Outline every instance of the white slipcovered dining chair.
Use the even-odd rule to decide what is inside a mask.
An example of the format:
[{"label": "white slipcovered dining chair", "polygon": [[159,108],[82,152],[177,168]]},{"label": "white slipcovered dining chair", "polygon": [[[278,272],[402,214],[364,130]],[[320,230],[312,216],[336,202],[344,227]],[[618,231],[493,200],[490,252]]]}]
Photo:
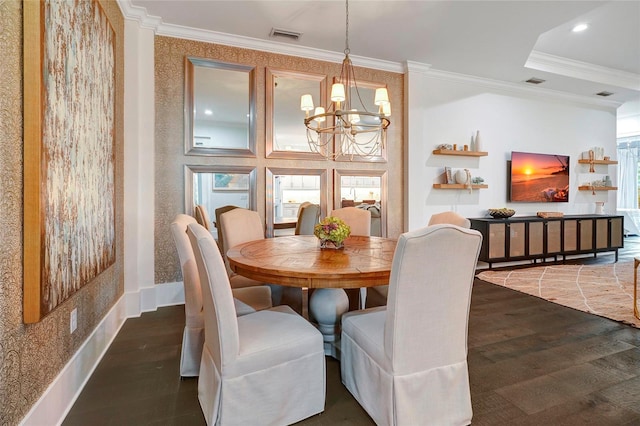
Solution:
[{"label": "white slipcovered dining chair", "polygon": [[[332,216],[340,218],[350,227],[351,232],[350,236],[370,236],[371,228],[371,212],[365,209],[361,209],[354,207],[345,207],[333,210],[331,214]],[[359,292],[359,306],[364,309],[367,296],[367,288],[361,288]],[[352,301],[357,298],[352,297]],[[351,291],[349,294],[353,294]],[[355,306],[352,303],[351,306]]]},{"label": "white slipcovered dining chair", "polygon": [[295,231],[295,235],[313,235],[315,224],[319,223],[320,211],[320,205],[307,202],[302,202],[299,207]]},{"label": "white slipcovered dining chair", "polygon": [[[185,296],[185,327],[183,333],[183,337],[180,362],[180,377],[187,377],[198,376],[204,338],[204,333],[201,286],[195,258],[187,232],[188,225],[197,222],[193,217],[182,214],[178,214],[171,225],[171,230],[178,253],[183,279],[183,285]],[[263,286],[247,287],[233,290],[235,309],[237,315],[243,315],[263,309],[271,308],[271,295],[269,287]]]},{"label": "white slipcovered dining chair", "polygon": [[196,205],[194,210],[195,214],[195,218],[197,222],[208,230],[212,229],[211,228],[211,221],[208,212],[207,208],[203,205]]},{"label": "white slipcovered dining chair", "polygon": [[211,234],[198,224],[189,224],[188,233],[196,258],[202,286],[204,312],[205,338],[198,384],[198,397],[207,425],[235,424],[240,425],[283,425],[293,423],[323,411],[325,400],[325,361],[322,336],[318,330],[287,306],[280,306],[238,317],[234,314],[231,289],[222,258]]},{"label": "white slipcovered dining chair", "polygon": [[466,218],[455,212],[451,211],[444,211],[446,212],[437,213],[432,215],[428,223],[429,226],[439,224],[453,224],[465,228],[470,228],[471,222]]},{"label": "white slipcovered dining chair", "polygon": [[230,268],[226,254],[231,247],[247,242],[265,238],[263,223],[258,213],[254,211],[242,208],[233,208],[219,215],[219,226],[218,230],[222,237],[222,249],[223,257],[232,288],[239,288],[251,286],[264,285],[264,283],[236,274]]},{"label": "white slipcovered dining chair", "polygon": [[365,209],[361,209],[354,207],[345,207],[343,208],[332,210],[331,216],[337,217],[343,220],[351,229],[351,235],[356,236],[370,236],[371,228],[371,212]]},{"label": "white slipcovered dining chair", "polygon": [[398,240],[392,265],[387,306],[346,313],[342,319],[342,349],[341,368],[342,382],[378,425],[467,425],[471,423],[472,411],[467,364],[467,335],[471,293],[482,237],[478,231],[447,224],[426,227],[402,234]]},{"label": "white slipcovered dining chair", "polygon": [[[432,215],[429,221],[428,226],[440,224],[451,224],[468,229],[470,228],[471,222],[466,218],[453,211],[444,211],[446,212],[437,213]],[[388,291],[388,286],[378,286],[376,287],[370,287],[368,294],[368,298],[373,306],[384,305],[386,302]]]}]

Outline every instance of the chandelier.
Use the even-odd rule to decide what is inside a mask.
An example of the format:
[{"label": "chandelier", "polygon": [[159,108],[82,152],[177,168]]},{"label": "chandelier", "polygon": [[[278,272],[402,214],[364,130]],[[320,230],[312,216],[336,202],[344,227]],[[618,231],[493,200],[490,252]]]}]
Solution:
[{"label": "chandelier", "polygon": [[[375,88],[374,105],[378,107],[378,111],[368,111],[361,99],[355,76],[353,65],[349,56],[349,6],[346,0],[346,26],[345,57],[342,63],[340,75],[338,81],[332,85],[331,94],[331,104],[325,108],[321,106],[314,107],[312,96],[308,94],[301,95],[301,110],[305,111],[304,123],[307,129],[307,140],[311,151],[333,159],[340,157],[347,157],[352,160],[354,156],[362,157],[366,159],[381,155],[386,142],[386,131],[390,123],[391,107],[386,87]],[[332,143],[334,148],[333,155],[328,148]]]}]

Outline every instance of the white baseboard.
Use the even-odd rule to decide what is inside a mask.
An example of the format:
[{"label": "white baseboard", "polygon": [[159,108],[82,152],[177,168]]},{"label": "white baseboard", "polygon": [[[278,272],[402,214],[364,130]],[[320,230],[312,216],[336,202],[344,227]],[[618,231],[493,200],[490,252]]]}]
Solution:
[{"label": "white baseboard", "polygon": [[127,318],[140,316],[142,312],[155,310],[159,307],[180,304],[184,304],[184,294],[181,281],[172,283],[160,284],[132,293],[126,293],[120,298],[88,337],[20,423],[20,425],[60,425],[80,394],[84,386],[116,336]]}]

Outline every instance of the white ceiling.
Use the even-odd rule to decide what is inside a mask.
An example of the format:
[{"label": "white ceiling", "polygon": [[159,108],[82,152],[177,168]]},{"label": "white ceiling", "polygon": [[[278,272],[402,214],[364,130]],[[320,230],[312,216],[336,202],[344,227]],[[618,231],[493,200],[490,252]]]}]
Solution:
[{"label": "white ceiling", "polygon": [[[640,0],[623,1],[458,1],[351,0],[349,4],[349,39],[353,61],[371,59],[381,68],[402,70],[406,61],[428,64],[433,69],[525,85],[524,81],[533,76],[547,81],[537,87],[590,97],[599,98],[594,94],[605,90],[614,94],[604,99],[637,107],[640,113]],[[339,61],[345,46],[345,2],[336,0],[264,1],[226,1],[118,0],[126,17],[134,17],[160,34],[182,36],[277,52],[298,54],[308,50],[310,57],[332,54]],[[298,41],[269,37],[273,27],[303,33]],[[581,33],[571,33],[572,26],[582,22],[589,24],[589,29]]]}]

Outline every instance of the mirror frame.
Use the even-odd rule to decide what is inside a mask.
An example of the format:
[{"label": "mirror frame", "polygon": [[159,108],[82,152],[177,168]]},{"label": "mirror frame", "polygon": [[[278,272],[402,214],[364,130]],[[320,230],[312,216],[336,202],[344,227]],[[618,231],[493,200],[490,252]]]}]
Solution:
[{"label": "mirror frame", "polygon": [[[267,68],[266,73],[266,150],[265,154],[267,158],[305,159],[318,160],[324,160],[326,157],[325,147],[322,153],[298,151],[283,151],[274,149],[275,125],[274,126],[275,107],[276,109],[274,92],[275,78],[280,77],[293,78],[303,80],[315,81],[319,83],[320,105],[326,105],[327,95],[327,76],[322,74],[303,72],[290,71],[270,68]],[[298,104],[297,110],[300,111],[300,126],[304,129],[304,114],[300,109]]]},{"label": "mirror frame", "polygon": [[319,176],[320,180],[320,218],[324,217],[327,213],[328,175],[327,169],[313,169],[270,167],[266,169],[266,192],[265,196],[266,210],[266,227],[267,237],[274,237],[274,214],[273,179],[275,175],[300,175]]},{"label": "mirror frame", "polygon": [[[251,66],[229,63],[207,59],[185,56],[185,76],[184,99],[184,132],[185,154],[190,155],[213,156],[256,157],[256,94],[257,80],[255,67]],[[248,143],[247,148],[237,149],[232,148],[198,147],[194,146],[194,121],[193,112],[195,101],[194,85],[195,83],[194,70],[196,66],[242,72],[247,73],[249,81],[248,93],[249,97],[249,116]]]},{"label": "mirror frame", "polygon": [[[335,159],[336,162],[387,162],[387,147],[386,143],[382,148],[380,156],[366,157],[358,155],[348,156],[337,156]],[[368,81],[362,81],[358,80],[356,81],[358,89],[362,88],[373,89],[374,91],[373,95],[375,96],[375,89],[383,87],[388,89],[387,84]],[[333,152],[335,153],[337,148],[337,142],[334,138]],[[334,83],[339,82],[338,76],[334,78]],[[387,134],[388,136],[388,129]]]},{"label": "mirror frame", "polygon": [[388,183],[387,170],[360,170],[334,169],[334,209],[340,208],[342,204],[341,201],[341,177],[344,176],[380,177],[380,201],[381,205],[380,212],[380,232],[382,237],[387,237],[387,199]]},{"label": "mirror frame", "polygon": [[[249,174],[248,203],[249,210],[256,210],[257,204],[257,171],[256,167],[250,166],[231,166],[209,165],[184,165],[185,179],[185,188],[184,209],[185,213],[194,217],[195,210],[193,187],[193,182],[194,174],[199,173],[230,173]],[[210,212],[212,215],[214,212]]]}]

